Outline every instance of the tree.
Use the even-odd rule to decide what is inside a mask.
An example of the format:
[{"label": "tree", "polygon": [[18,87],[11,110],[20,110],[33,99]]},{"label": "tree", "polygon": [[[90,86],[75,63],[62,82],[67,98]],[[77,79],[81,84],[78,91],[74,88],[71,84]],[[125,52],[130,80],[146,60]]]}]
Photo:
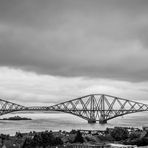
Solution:
[{"label": "tree", "polygon": [[72,129],[70,132],[70,134],[76,134],[78,132],[76,130]]},{"label": "tree", "polygon": [[56,137],[54,140],[54,145],[63,145],[63,142],[60,137]]},{"label": "tree", "polygon": [[75,143],[79,142],[82,143],[84,142],[84,140],[80,131],[77,131],[76,136],[74,142]]},{"label": "tree", "polygon": [[129,139],[132,140],[138,138],[140,138],[141,133],[137,132],[133,132],[129,134]]},{"label": "tree", "polygon": [[128,138],[129,133],[127,129],[121,127],[117,127],[113,129],[110,134],[111,134],[112,137],[117,141],[124,140]]},{"label": "tree", "polygon": [[51,133],[53,132],[41,132],[43,133],[39,133],[35,134],[33,139],[27,138],[24,143],[24,148],[30,148],[38,146],[42,146],[44,148],[48,147],[46,146],[51,146],[62,145],[63,143],[63,142],[60,137],[56,137]]}]

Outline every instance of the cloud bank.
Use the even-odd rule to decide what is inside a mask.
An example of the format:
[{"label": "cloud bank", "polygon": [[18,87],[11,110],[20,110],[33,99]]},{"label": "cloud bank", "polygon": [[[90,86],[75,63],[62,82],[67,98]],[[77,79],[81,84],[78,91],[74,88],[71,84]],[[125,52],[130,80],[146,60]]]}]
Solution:
[{"label": "cloud bank", "polygon": [[11,1],[1,0],[0,3],[0,62],[1,66],[10,66],[27,70],[35,71],[39,73],[52,75],[74,77],[84,76],[88,77],[103,78],[115,79],[129,81],[143,81],[148,80],[148,65],[147,67],[148,57],[147,42],[148,36],[147,32],[148,20],[147,21],[148,13],[148,1],[144,0],[124,0],[126,1],[118,0],[95,0],[91,1],[83,0],[78,1],[66,0],[58,1],[60,0],[43,0],[42,2],[39,0],[24,0],[20,1],[16,0]]},{"label": "cloud bank", "polygon": [[28,103],[32,104],[35,102],[39,104],[54,103],[75,97],[92,93],[107,93],[123,97],[140,98],[147,100],[148,64],[148,46],[147,42],[148,38],[148,0],[142,0],[75,0],[12,0],[0,0],[0,97],[9,98],[19,103]]},{"label": "cloud bank", "polygon": [[75,77],[77,78],[69,77],[63,77],[47,75],[40,75],[33,72],[27,72],[22,70],[9,68],[7,67],[0,67],[0,95],[2,99],[8,100],[17,103],[29,106],[34,105],[50,105],[58,103],[79,97],[90,94],[95,93],[101,93],[113,95],[120,97],[124,97],[128,99],[136,100],[140,99],[141,102],[146,101],[148,93],[148,82],[142,83],[134,83],[123,81],[118,81],[106,79],[93,79],[81,77]]}]

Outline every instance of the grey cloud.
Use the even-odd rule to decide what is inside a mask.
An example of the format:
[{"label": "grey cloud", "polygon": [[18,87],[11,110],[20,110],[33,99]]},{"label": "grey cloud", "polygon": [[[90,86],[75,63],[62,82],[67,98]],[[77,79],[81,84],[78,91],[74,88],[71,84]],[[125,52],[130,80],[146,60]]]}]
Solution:
[{"label": "grey cloud", "polygon": [[0,98],[28,106],[35,105],[49,105],[54,104],[68,100],[72,99],[92,93],[97,94],[95,93],[100,93],[109,94],[114,96],[118,96],[134,100],[139,99],[142,97],[142,99],[146,101],[147,99],[148,92],[144,91],[146,90],[148,86],[148,82],[139,83],[133,83],[124,81],[120,81],[107,79],[98,79],[90,78],[92,79],[87,78],[77,77],[78,78],[66,77],[59,77],[48,75],[40,75],[30,72],[26,72],[22,70],[12,68],[4,67],[0,67]]},{"label": "grey cloud", "polygon": [[16,67],[47,74],[67,76],[77,76],[96,77],[127,80],[130,81],[148,81],[148,68],[147,64],[148,60],[147,41],[148,37],[147,32],[148,21],[147,20],[148,12],[147,8],[148,4],[148,0],[127,0],[123,1],[119,0],[101,0],[85,1],[81,0],[79,1],[65,0],[61,1],[55,0],[45,0],[41,1],[37,0],[26,0],[18,1],[0,0],[0,66],[9,66]]}]

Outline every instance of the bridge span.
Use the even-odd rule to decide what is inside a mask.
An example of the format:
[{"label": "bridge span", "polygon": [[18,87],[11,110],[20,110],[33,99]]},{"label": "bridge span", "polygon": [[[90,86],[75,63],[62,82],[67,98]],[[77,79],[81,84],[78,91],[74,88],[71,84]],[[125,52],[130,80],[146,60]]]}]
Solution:
[{"label": "bridge span", "polygon": [[90,95],[84,96],[71,100],[66,101],[55,105],[49,106],[34,106],[28,107],[17,104],[4,100],[0,99],[0,115],[8,114],[9,113],[19,111],[58,111],[75,115],[76,116],[80,117],[88,121],[88,123],[95,123],[97,120],[101,124],[107,123],[107,121],[117,117],[122,116],[128,114],[139,112],[148,111],[148,105],[142,103],[121,98],[103,94],[92,94]]}]

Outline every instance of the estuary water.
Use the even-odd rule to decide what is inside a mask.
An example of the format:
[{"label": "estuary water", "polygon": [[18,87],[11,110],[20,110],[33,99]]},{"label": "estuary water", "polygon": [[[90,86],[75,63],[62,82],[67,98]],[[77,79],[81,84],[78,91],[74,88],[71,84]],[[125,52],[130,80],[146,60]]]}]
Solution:
[{"label": "estuary water", "polygon": [[52,112],[54,113],[48,112],[25,112],[27,113],[21,112],[17,112],[19,113],[13,113],[1,116],[0,118],[6,118],[18,115],[18,116],[32,118],[32,120],[24,120],[16,121],[4,120],[0,120],[0,133],[13,135],[17,132],[24,132],[37,131],[54,130],[52,131],[64,130],[69,131],[73,129],[80,129],[99,130],[103,130],[107,128],[105,127],[123,126],[130,127],[135,127],[142,128],[142,126],[148,126],[148,112],[144,112],[131,114],[116,118],[109,121],[108,122],[107,124],[102,125],[98,123],[92,124],[88,124],[87,121],[76,116],[65,113],[60,113]]}]

